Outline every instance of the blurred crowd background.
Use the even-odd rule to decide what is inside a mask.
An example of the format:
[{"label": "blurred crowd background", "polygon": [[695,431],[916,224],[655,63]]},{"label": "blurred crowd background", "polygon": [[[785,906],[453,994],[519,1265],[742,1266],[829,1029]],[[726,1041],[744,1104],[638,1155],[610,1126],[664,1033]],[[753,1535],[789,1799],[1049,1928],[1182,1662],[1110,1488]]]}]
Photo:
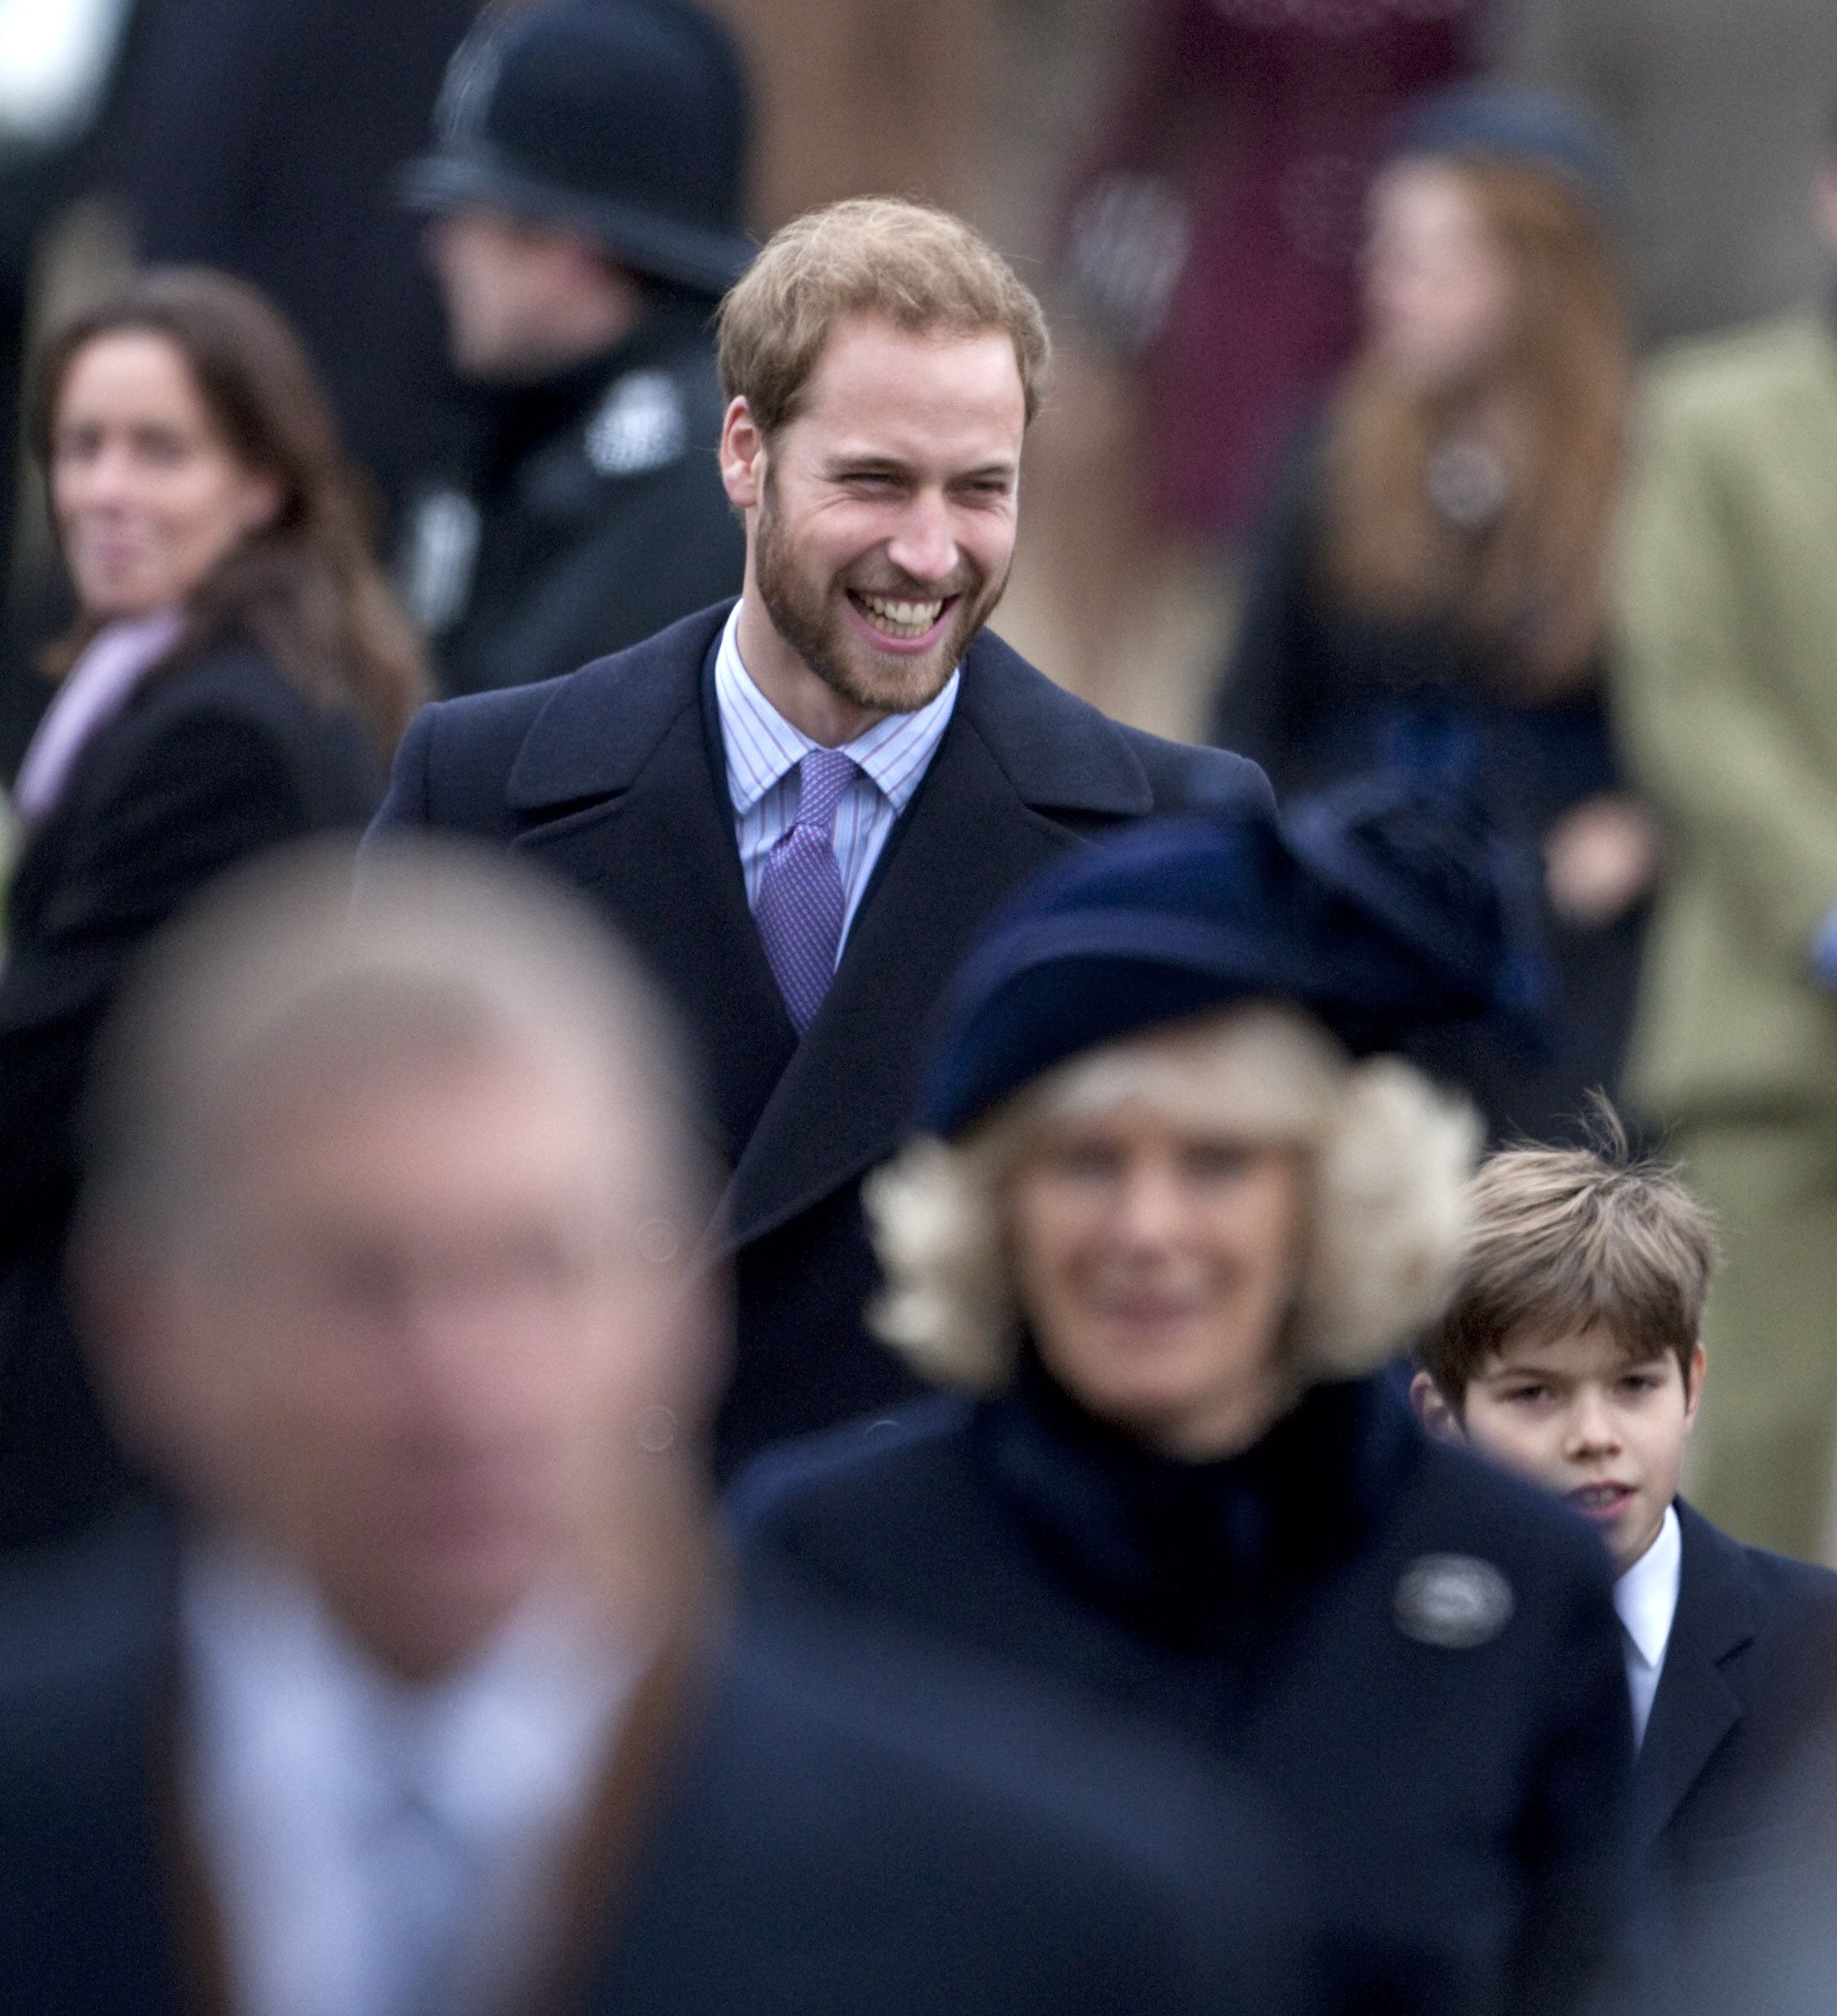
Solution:
[{"label": "blurred crowd background", "polygon": [[[697,446],[719,424],[705,325],[745,247],[812,205],[874,190],[931,198],[982,227],[1043,297],[1059,347],[1051,396],[1029,440],[1024,525],[1000,627],[1026,657],[1122,723],[1251,754],[1285,794],[1399,763],[1461,783],[1488,832],[1519,847],[1553,1003],[1541,1046],[1482,1031],[1427,1059],[1474,1094],[1495,1138],[1571,1132],[1597,1089],[1681,1147],[1729,1226],[1734,1260],[1718,1302],[1752,1328],[1798,1334],[1773,1400],[1821,1425],[1796,1468],[1821,1479],[1837,1368],[1820,1340],[1826,1113],[1829,781],[1818,759],[1824,644],[1788,547],[1819,532],[1824,469],[1785,390],[1727,423],[1736,434],[1781,429],[1764,478],[1785,482],[1781,542],[1752,581],[1739,577],[1747,530],[1718,525],[1715,441],[1692,459],[1693,366],[1669,394],[1673,349],[1828,303],[1837,241],[1831,124],[1837,15],[1800,0],[719,0],[732,43],[668,53],[644,153],[685,162],[684,199],[728,226],[732,255],[672,267],[667,247],[533,293],[528,245],[489,223],[518,193],[450,180],[472,121],[612,190],[632,172],[603,108],[544,135],[541,80],[499,92],[450,64],[478,15],[473,0],[75,0],[55,10],[14,0],[0,8],[0,772],[13,776],[91,619],[58,556],[24,388],[38,341],[145,263],[215,268],[260,288],[302,338],[352,462],[356,527],[417,630],[371,627],[367,714],[386,745],[413,695],[422,646],[436,693],[553,674],[737,587],[740,541]],[[1787,1512],[1767,1477],[1718,1501],[1784,1545],[1822,1544],[1821,1484]],[[595,485],[682,464],[681,479],[607,504],[601,538]],[[21,793],[26,814],[62,773],[52,760]],[[534,340],[499,315],[521,286]],[[548,345],[563,300],[585,333]],[[1666,901],[1642,998],[1648,921]]]},{"label": "blurred crowd background", "polygon": [[[1837,15],[1813,0],[719,0],[732,44],[666,52],[661,96],[608,116],[628,80],[587,74],[597,110],[545,131],[541,80],[491,102],[456,68],[438,119],[462,155],[469,118],[510,122],[483,135],[586,185],[620,188],[628,111],[649,156],[742,251],[705,270],[595,232],[627,263],[575,264],[490,222],[525,197],[418,171],[475,0],[76,0],[55,9],[12,0],[0,12],[0,774],[15,773],[82,624],[28,446],[24,372],[37,340],[143,263],[211,267],[259,288],[304,339],[353,463],[361,531],[425,643],[436,692],[549,677],[737,587],[740,541],[700,446],[719,422],[706,317],[744,249],[808,207],[863,191],[931,198],[982,227],[1043,298],[1058,347],[1051,395],[1029,439],[1024,524],[1000,627],[1026,657],[1118,721],[1251,754],[1286,793],[1400,761],[1463,780],[1490,830],[1518,845],[1555,985],[1542,1050],[1482,1033],[1429,1059],[1474,1093],[1496,1138],[1571,1131],[1591,1089],[1629,1095],[1636,1124],[1673,1131],[1731,1228],[1735,1259],[1719,1299],[1761,1328],[1810,1334],[1825,1296],[1802,1255],[1820,1247],[1831,1186],[1809,1174],[1743,1218],[1753,1172],[1724,1153],[1822,1168],[1830,1031],[1809,952],[1830,900],[1816,615],[1802,569],[1755,620],[1760,687],[1777,641],[1807,689],[1753,715],[1692,674],[1690,650],[1749,591],[1713,591],[1715,529],[1652,440],[1647,376],[1675,346],[1810,309],[1831,292],[1837,197],[1817,201],[1837,66]],[[1777,1404],[1828,1422],[1837,1355],[1814,1342],[1787,1354],[1832,1370],[1784,1375]],[[1777,1519],[1772,1480],[1742,1516],[1802,1548],[1822,1531],[1813,1487]],[[1663,881],[1723,860],[1709,898],[1674,892],[1640,1007],[1648,925]],[[1780,508],[1800,537],[1822,525],[1815,454]],[[1811,452],[1785,392],[1760,395],[1786,463]],[[1742,932],[1770,919],[1758,967]]]},{"label": "blurred crowd background", "polygon": [[[93,1524],[142,1468],[352,1585],[331,1592],[424,1706],[513,1607],[454,1566],[466,1551],[472,1446],[516,1440],[553,1458],[558,1530],[605,1526],[625,1665],[558,1638],[530,1698],[581,1714],[582,1756],[630,1712],[638,1768],[719,1570],[704,1524],[699,1426],[724,1487],[761,1450],[903,1408],[939,1378],[1001,1396],[961,1416],[1001,1500],[949,1568],[923,1462],[864,1515],[818,1458],[810,1496],[740,1487],[738,1527],[846,1582],[918,1565],[915,1606],[1000,1647],[1015,1620],[1122,1699],[1172,1699],[1160,1661],[1216,1663],[1176,1703],[1205,1744],[1223,1701],[1318,1801],[1350,1981],[1390,1973],[1445,2011],[1578,2006],[1579,1984],[1622,1956],[1615,1804],[1682,1757],[1676,1801],[1739,1717],[1713,1674],[1628,1777],[1623,1682],[1648,1657],[1603,1563],[1543,1504],[1416,1438],[1400,1410],[1418,1344],[1453,1276],[1467,1164],[1488,1145],[1609,1141],[1600,1178],[1673,1220],[1627,1236],[1660,1282],[1628,1321],[1676,1404],[1664,1490],[1595,1474],[1566,1491],[1588,1516],[1652,1498],[1621,1584],[1666,1537],[1674,1613],[1706,1671],[1772,1629],[1703,1562],[1837,1614],[1837,16],[1830,0],[0,0],[0,1557]],[[1006,1844],[1039,1844],[1037,1757],[1012,1812],[1001,1761],[1051,1724],[976,1699],[819,1701],[745,1640],[705,1724],[700,1803],[671,1810],[640,1993],[607,2006],[732,2007],[801,1911],[843,1957],[810,1961],[829,2000],[877,1998],[840,1869],[852,1869],[859,1814],[826,1777],[918,1736],[887,1887],[983,1986],[1086,1966],[1081,1940],[1149,2007],[1118,1926]],[[1124,1151],[1035,1081],[1144,1028],[1147,1160],[1261,1187],[1255,1436],[1139,1437],[1089,1396],[1039,1282],[1077,1279],[1090,1187]],[[286,1732],[290,1686],[350,1704],[309,1588],[288,1643],[233,1547],[188,1568],[193,1664],[232,1676],[222,1728]],[[219,873],[306,835],[338,834],[335,868],[220,913],[84,1132],[97,1035],[145,944]],[[390,827],[450,827],[558,865],[615,917],[637,956],[565,951],[576,920],[448,864],[390,867],[385,830],[354,911],[349,842]],[[848,488],[847,509],[931,507],[892,454],[836,450],[813,478],[782,444],[854,438],[809,388],[945,442],[948,565],[869,542],[795,487]],[[815,272],[915,272],[981,304],[908,326],[853,295],[798,360],[773,363]],[[30,1772],[86,1782],[89,1748],[35,1661],[88,1641],[26,1625],[4,1676]],[[1080,1598],[1002,1598],[1004,1493],[1134,1619],[1096,1653]],[[1471,1929],[1418,1841],[1470,1855],[1552,1950],[1422,1960]],[[733,1176],[719,1213],[679,1143],[670,1044],[637,967],[665,982]],[[926,1316],[890,1265],[902,1197],[989,1307]],[[346,1885],[372,1997],[320,2006],[418,2010],[386,1889]],[[848,687],[836,628],[851,619],[938,670],[923,703]],[[1062,850],[1041,912],[1092,970],[1028,964],[1039,916],[960,964],[983,917]],[[913,1082],[947,985],[988,992],[934,1066],[923,1124],[941,1138],[873,1169],[912,1123]],[[619,1366],[501,1348],[591,1275],[580,1334]],[[696,1935],[707,1841],[735,1847],[744,1929],[726,1948]],[[1101,1726],[1067,1781],[1079,1832],[1130,1771]],[[469,1240],[466,1210],[531,1186],[555,1237]],[[1283,1638],[1365,1533],[1354,1624]],[[276,1767],[280,1802],[363,1831],[309,1762]],[[1192,1002],[1288,1004],[1189,1056]],[[59,1910],[68,1839],[54,1801],[19,1802]],[[685,623],[552,705],[496,691],[552,678]],[[1257,1922],[1266,1872],[1250,1857],[1200,1919]],[[530,1787],[529,1840],[561,1842],[583,1787]],[[993,1113],[1039,1126],[1010,1166],[964,1150]],[[521,1029],[541,1129],[478,1028]],[[1610,1311],[1565,1303],[1570,1349],[1624,1347]],[[711,1251],[733,1260],[736,1350],[721,1363]],[[1536,1658],[1436,1693],[1443,1653]],[[1320,1197],[1383,1205],[1344,1253]],[[757,682],[761,662],[820,691],[806,721]],[[141,1569],[106,1570],[93,1616],[112,1631]],[[1230,1110],[1219,1142],[1190,1135],[1196,1088]],[[1286,1073],[1302,1118],[1243,1121]],[[110,1427],[77,1342],[87,1325],[114,1392]],[[1104,852],[1150,813],[1211,815]],[[449,1743],[446,1794],[466,1805],[469,1745]],[[700,2002],[671,1999],[675,1970],[714,1970]]]},{"label": "blurred crowd background", "polygon": [[[749,61],[757,110],[745,207],[761,234],[813,204],[867,190],[926,195],[985,227],[1046,297],[1064,352],[1058,390],[1030,449],[1029,520],[1003,625],[1021,649],[1118,717],[1175,735],[1201,732],[1238,605],[1243,552],[1292,434],[1353,351],[1366,189],[1390,120],[1413,92],[1459,76],[1494,74],[1557,85],[1597,111],[1621,150],[1627,199],[1619,227],[1641,349],[1740,323],[1812,298],[1827,270],[1806,193],[1837,48],[1837,24],[1816,0],[1772,0],[1736,12],[1702,0],[720,0]],[[434,287],[391,178],[422,146],[445,64],[476,10],[470,0],[406,0],[386,10],[329,0],[273,9],[250,0],[78,0],[52,10],[15,0],[0,13],[4,378],[11,413],[30,333],[136,257],[217,264],[269,291],[308,339],[387,524],[479,418],[446,367]],[[14,766],[45,696],[30,658],[60,620],[15,418],[1,767]]]}]

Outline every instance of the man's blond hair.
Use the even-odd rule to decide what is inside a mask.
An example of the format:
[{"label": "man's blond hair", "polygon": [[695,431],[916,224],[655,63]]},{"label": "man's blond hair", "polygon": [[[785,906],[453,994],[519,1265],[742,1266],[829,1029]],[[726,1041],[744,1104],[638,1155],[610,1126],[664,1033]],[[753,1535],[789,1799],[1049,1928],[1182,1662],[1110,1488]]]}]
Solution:
[{"label": "man's blond hair", "polygon": [[1600,1147],[1513,1147],[1492,1155],[1473,1179],[1470,1255],[1452,1304],[1420,1348],[1422,1363],[1446,1400],[1458,1409],[1471,1382],[1513,1338],[1540,1340],[1602,1327],[1631,1360],[1674,1356],[1687,1383],[1709,1284],[1720,1257],[1711,1219],[1673,1168],[1631,1156],[1619,1121],[1603,1110]]},{"label": "man's blond hair", "polygon": [[768,438],[796,415],[810,377],[838,323],[852,315],[876,316],[909,333],[972,335],[999,331],[1012,342],[1030,424],[1039,408],[1049,363],[1050,343],[1041,305],[993,247],[963,220],[932,206],[892,198],[854,198],[807,213],[774,234],[718,310],[719,378],[725,398],[745,397],[753,419]]}]

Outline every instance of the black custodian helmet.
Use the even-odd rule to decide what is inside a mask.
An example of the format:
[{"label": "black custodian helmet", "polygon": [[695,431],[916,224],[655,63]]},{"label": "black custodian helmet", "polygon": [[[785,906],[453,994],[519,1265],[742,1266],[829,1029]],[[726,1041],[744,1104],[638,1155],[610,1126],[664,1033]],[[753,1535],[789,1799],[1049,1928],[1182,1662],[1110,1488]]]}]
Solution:
[{"label": "black custodian helmet", "polygon": [[753,249],[740,227],[748,110],[745,75],[735,44],[724,26],[686,0],[551,0],[551,3],[487,13],[451,59],[435,116],[435,147],[404,171],[401,194],[410,207],[434,214],[468,206],[489,208],[578,234],[635,272],[714,297],[724,293],[746,267]]}]

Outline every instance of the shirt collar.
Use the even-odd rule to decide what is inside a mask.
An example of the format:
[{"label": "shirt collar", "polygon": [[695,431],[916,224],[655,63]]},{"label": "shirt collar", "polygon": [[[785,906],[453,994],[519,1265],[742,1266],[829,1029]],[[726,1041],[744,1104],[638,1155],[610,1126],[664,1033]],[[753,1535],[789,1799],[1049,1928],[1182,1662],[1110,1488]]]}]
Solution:
[{"label": "shirt collar", "polygon": [[1613,1595],[1615,1609],[1634,1649],[1648,1667],[1656,1668],[1663,1659],[1675,1615],[1681,1577],[1681,1531],[1674,1507],[1668,1507],[1659,1531],[1644,1553],[1615,1581]]},{"label": "shirt collar", "polygon": [[[741,605],[736,604],[721,634],[715,667],[716,699],[726,754],[729,794],[735,815],[743,817],[818,744],[783,717],[754,682],[740,657],[737,636]],[[904,811],[951,717],[960,683],[960,666],[935,698],[921,709],[886,716],[840,749],[866,774],[898,811]]]},{"label": "shirt collar", "polygon": [[454,1674],[418,1686],[387,1673],[350,1640],[302,1577],[234,1543],[209,1542],[194,1549],[182,1585],[181,1623],[194,1713],[208,1726],[218,1768],[236,1781],[313,1798],[360,1833],[377,1822],[390,1801],[410,1790],[456,1835],[481,1848],[575,1803],[590,1784],[644,1660],[608,1641],[562,1591],[535,1595]]}]

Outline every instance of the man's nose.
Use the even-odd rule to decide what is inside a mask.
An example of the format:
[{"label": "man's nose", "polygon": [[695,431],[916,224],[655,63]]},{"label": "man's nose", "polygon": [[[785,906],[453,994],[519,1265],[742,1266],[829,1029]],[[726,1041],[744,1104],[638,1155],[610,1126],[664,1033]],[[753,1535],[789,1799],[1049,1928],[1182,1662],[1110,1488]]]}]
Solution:
[{"label": "man's nose", "polygon": [[957,568],[959,554],[948,506],[941,494],[922,491],[906,503],[897,530],[888,545],[888,558],[912,580],[927,584],[943,582]]}]

